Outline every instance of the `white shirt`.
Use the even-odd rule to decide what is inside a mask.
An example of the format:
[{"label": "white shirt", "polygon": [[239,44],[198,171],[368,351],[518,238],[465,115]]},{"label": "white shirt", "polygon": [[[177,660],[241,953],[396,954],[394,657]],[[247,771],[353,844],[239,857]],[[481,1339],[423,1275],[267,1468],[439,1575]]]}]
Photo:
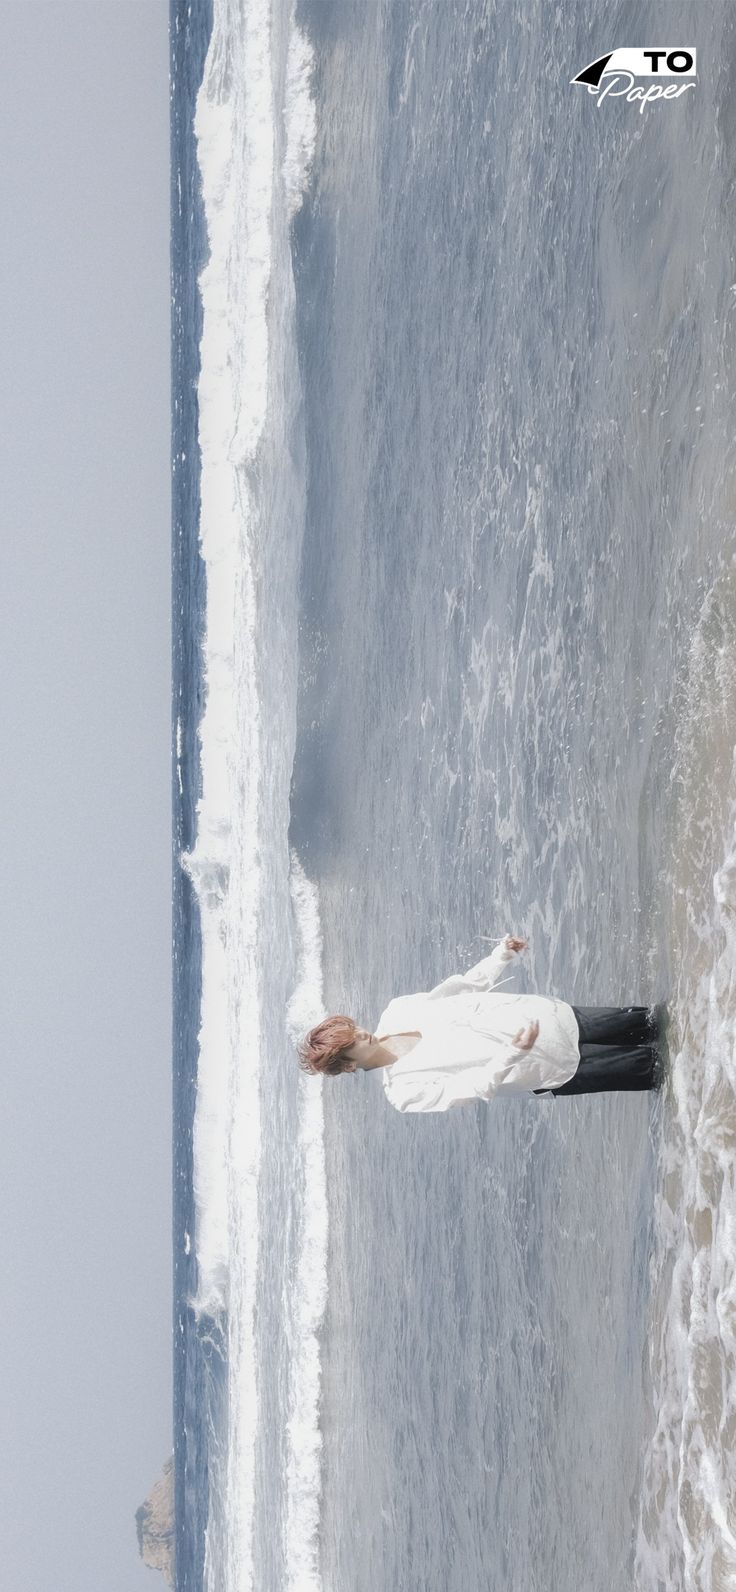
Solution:
[{"label": "white shirt", "polygon": [[[388,1100],[399,1112],[442,1111],[461,1103],[559,1086],[572,1078],[579,1064],[579,1029],[572,1007],[563,1001],[527,994],[499,993],[496,988],[503,970],[516,957],[506,937],[492,953],[463,974],[454,974],[429,991],[399,997],[389,1002],[374,1031],[379,1036],[419,1029],[422,1037],[407,1054],[380,1071]],[[524,1051],[513,1045],[513,1037],[532,1020],[539,1021],[539,1034],[531,1050]]]}]

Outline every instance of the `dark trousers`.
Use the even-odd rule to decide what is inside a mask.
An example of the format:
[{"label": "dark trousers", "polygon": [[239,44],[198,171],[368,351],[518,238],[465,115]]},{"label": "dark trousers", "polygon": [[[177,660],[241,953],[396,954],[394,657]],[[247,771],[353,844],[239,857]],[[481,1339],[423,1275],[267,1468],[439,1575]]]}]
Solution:
[{"label": "dark trousers", "polygon": [[658,1023],[647,1007],[607,1008],[573,1008],[579,1029],[579,1050],[581,1059],[577,1070],[569,1082],[548,1092],[561,1095],[616,1090],[637,1091],[657,1088],[660,1082],[660,1063],[656,1042]]}]

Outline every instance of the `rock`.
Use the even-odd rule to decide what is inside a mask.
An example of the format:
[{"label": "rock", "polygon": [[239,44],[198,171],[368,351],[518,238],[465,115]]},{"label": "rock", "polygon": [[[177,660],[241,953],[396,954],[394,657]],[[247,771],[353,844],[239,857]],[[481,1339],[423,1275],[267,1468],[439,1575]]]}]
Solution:
[{"label": "rock", "polygon": [[161,1571],[170,1587],[174,1588],[175,1547],[174,1494],[174,1464],[173,1455],[166,1461],[162,1476],[154,1485],[145,1501],[136,1512],[136,1523],[140,1553],[147,1567]]}]

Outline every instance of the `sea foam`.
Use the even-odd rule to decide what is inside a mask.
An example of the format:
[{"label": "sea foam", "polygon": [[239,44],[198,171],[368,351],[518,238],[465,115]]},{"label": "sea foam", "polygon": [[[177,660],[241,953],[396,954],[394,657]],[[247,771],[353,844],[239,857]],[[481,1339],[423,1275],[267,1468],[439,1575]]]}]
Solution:
[{"label": "sea foam", "polygon": [[736,702],[736,571],[722,573],[706,596],[691,640],[688,678],[682,693],[675,777],[680,790],[679,815],[673,839],[673,938],[676,978],[670,1001],[671,1082],[665,1099],[657,1208],[657,1247],[652,1263],[654,1316],[649,1368],[652,1431],[644,1453],[641,1508],[637,1545],[637,1585],[644,1592],[665,1585],[677,1592],[721,1592],[736,1579],[736,1535],[732,1522],[732,1502],[736,1480],[736,1220],[736,755],[732,743]]},{"label": "sea foam", "polygon": [[[193,1304],[199,1318],[218,1317],[227,1323],[229,1431],[224,1492],[227,1541],[206,1543],[205,1578],[238,1592],[253,1586],[256,1439],[259,1415],[257,1308],[261,1251],[259,1199],[262,1147],[260,1064],[263,1036],[262,926],[267,905],[264,859],[282,815],[272,812],[259,678],[260,464],[264,434],[274,426],[271,373],[283,363],[272,339],[283,334],[283,323],[268,318],[275,246],[288,257],[287,226],[307,180],[314,142],[314,112],[309,89],[312,52],[291,17],[282,104],[275,98],[276,7],[267,0],[251,0],[246,10],[228,0],[215,0],[210,42],[193,122],[210,256],[198,280],[203,313],[198,389],[201,480],[200,551],[207,571],[203,663],[205,706],[198,728],[202,781],[195,844],[181,859],[198,897],[202,934],[202,988],[196,1104],[193,1133],[197,1289]],[[313,1093],[305,1109],[307,1162],[320,1141],[319,1104]],[[312,1255],[311,1216],[305,1227],[304,1252]],[[286,151],[279,166],[273,153],[280,146]]]},{"label": "sea foam", "polygon": [[[324,1145],[323,1080],[305,1077],[301,1080],[299,1148],[304,1170],[305,1197],[302,1210],[297,1275],[287,1330],[290,1342],[286,1540],[287,1585],[291,1592],[317,1592],[321,1585],[319,1571],[320,1469],[322,1445],[319,1417],[320,1410],[321,1366],[317,1334],[323,1318],[327,1299],[328,1213]],[[322,941],[317,890],[307,879],[296,853],[292,853],[291,894],[300,943],[296,986],[287,1007],[287,1030],[296,1046],[303,1033],[325,1016],[322,986]]]}]

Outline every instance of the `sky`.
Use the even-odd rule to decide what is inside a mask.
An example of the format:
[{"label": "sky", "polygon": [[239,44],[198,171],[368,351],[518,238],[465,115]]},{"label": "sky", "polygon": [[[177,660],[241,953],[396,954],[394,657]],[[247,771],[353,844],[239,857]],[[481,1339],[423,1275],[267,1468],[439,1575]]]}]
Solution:
[{"label": "sky", "polygon": [[0,1195],[2,1246],[0,1357],[3,1439],[0,1457],[0,1536],[5,1584],[18,1592],[154,1592],[164,1582],[139,1561],[134,1515],[159,1473],[172,1445],[170,789],[169,206],[168,6],[165,0],[0,0],[0,185],[2,192],[0,415],[1,489],[0,603],[3,875],[2,1067],[0,1071]]}]

